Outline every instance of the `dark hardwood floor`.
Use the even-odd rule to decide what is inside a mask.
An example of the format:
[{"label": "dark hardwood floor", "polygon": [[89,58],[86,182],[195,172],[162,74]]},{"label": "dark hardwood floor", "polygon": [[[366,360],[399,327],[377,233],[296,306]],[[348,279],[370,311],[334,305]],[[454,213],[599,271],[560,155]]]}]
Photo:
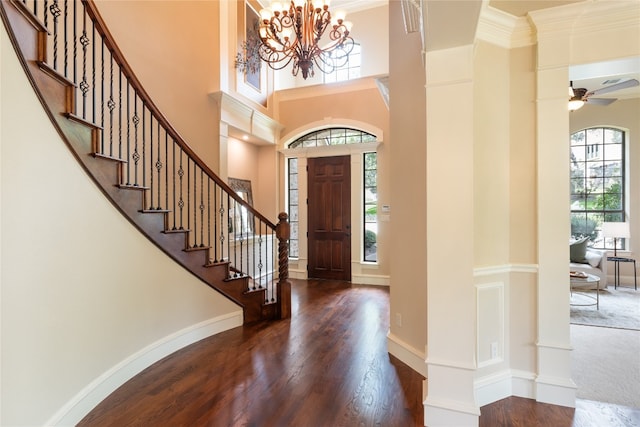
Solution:
[{"label": "dark hardwood floor", "polygon": [[[246,325],[203,340],[173,354],[151,366],[115,391],[82,420],[79,426],[299,426],[303,427],[372,426],[410,427],[423,425],[422,377],[386,352],[386,335],[389,325],[389,297],[388,288],[356,285],[334,281],[308,281],[292,280],[292,320]],[[480,422],[481,427],[508,426],[640,426],[638,411],[580,400],[576,409],[540,404],[528,399],[512,397],[483,407]]]}]

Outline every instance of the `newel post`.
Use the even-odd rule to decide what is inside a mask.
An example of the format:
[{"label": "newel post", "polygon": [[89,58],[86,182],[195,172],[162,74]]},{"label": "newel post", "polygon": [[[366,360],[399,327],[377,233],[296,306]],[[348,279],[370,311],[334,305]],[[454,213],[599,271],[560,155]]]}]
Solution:
[{"label": "newel post", "polygon": [[276,227],[276,236],[278,240],[279,277],[277,289],[277,294],[279,314],[280,319],[291,318],[291,284],[288,280],[288,250],[290,234],[290,225],[288,221],[288,213],[282,212],[278,215],[279,221]]}]

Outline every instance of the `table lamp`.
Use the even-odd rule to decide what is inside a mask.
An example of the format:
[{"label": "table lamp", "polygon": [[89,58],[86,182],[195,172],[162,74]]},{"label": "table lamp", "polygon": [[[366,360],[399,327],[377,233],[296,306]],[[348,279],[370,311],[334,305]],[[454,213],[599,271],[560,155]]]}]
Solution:
[{"label": "table lamp", "polygon": [[629,223],[625,222],[604,222],[602,225],[602,231],[603,237],[610,237],[614,238],[614,257],[617,256],[617,238],[629,238],[630,234]]}]

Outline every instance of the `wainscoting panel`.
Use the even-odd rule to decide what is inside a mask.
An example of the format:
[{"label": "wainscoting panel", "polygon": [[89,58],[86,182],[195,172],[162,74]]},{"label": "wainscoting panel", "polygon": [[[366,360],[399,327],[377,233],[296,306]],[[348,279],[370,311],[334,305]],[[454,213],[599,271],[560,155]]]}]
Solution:
[{"label": "wainscoting panel", "polygon": [[476,285],[477,317],[477,346],[476,351],[478,364],[478,368],[500,363],[504,361],[505,343],[505,330],[504,319],[505,319],[504,282],[491,282],[493,283],[479,284]]}]

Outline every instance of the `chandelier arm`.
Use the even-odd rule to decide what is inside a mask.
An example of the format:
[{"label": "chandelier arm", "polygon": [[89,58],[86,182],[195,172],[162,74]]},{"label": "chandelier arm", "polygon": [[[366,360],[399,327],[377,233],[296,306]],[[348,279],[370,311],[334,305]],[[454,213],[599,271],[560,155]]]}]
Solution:
[{"label": "chandelier arm", "polygon": [[[348,55],[352,51],[354,43],[349,34],[350,24],[341,20],[332,22],[328,5],[324,4],[319,7],[314,7],[312,0],[305,0],[302,4],[290,0],[288,9],[278,9],[261,11],[262,22],[259,29],[260,48],[257,55],[273,69],[278,70],[282,69],[293,61],[293,74],[297,75],[301,69],[304,78],[314,75],[314,64],[324,72],[331,72],[338,66],[344,65],[348,60]],[[324,47],[319,46],[323,35],[330,40]]]}]

